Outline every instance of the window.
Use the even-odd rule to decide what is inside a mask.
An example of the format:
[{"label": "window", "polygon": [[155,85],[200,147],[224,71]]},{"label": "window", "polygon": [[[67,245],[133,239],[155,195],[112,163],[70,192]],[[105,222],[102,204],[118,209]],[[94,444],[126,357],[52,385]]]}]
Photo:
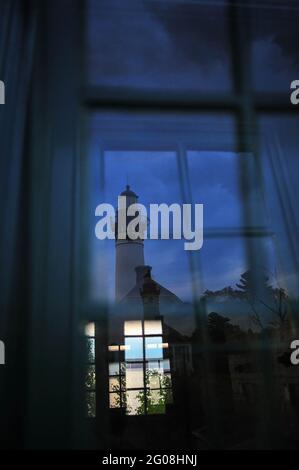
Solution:
[{"label": "window", "polygon": [[[268,392],[272,384],[279,393],[282,379],[277,376],[273,365],[288,343],[292,329],[297,325],[298,271],[298,251],[296,245],[298,218],[296,214],[298,123],[289,99],[289,84],[298,71],[298,59],[294,41],[298,8],[293,0],[285,2],[266,0],[260,7],[253,2],[220,2],[150,0],[144,5],[134,0],[129,5],[117,0],[99,3],[92,0],[88,3],[87,39],[88,55],[88,83],[85,103],[89,112],[89,152],[91,173],[92,211],[97,203],[104,200],[114,205],[127,179],[145,205],[151,202],[205,203],[204,246],[200,252],[186,254],[175,240],[144,244],[146,262],[153,266],[153,276],[173,294],[173,310],[165,311],[165,295],[160,296],[163,324],[138,320],[130,305],[130,318],[119,327],[110,321],[114,308],[115,242],[99,245],[93,240],[90,245],[90,298],[101,307],[103,300],[109,303],[107,338],[109,346],[109,389],[110,417],[118,413],[129,415],[164,414],[174,394],[175,406],[184,417],[186,428],[193,430],[205,425],[215,447],[226,441],[228,425],[232,430],[229,446],[238,446],[243,435],[249,440],[255,435],[252,447],[258,446],[268,422],[265,416],[275,416],[276,404]],[[239,381],[238,370],[229,371],[229,365],[238,353],[246,364],[245,377]],[[269,441],[278,442],[277,429],[270,426],[267,430]],[[123,338],[111,341],[109,329],[123,331]],[[166,324],[174,338],[168,345],[163,337]],[[223,19],[221,28],[209,28],[209,20],[216,24],[220,15]],[[129,33],[125,36],[133,11],[135,15]],[[193,42],[192,59],[185,50]],[[108,45],[110,55],[100,47],[101,42]],[[112,42],[106,34],[107,30],[115,32]],[[201,43],[204,25],[209,31]],[[235,404],[242,400],[240,415]],[[144,36],[138,41],[140,28],[144,30]],[[203,58],[203,43],[207,53]],[[144,432],[144,445],[148,443]]]},{"label": "window", "polygon": [[167,356],[168,344],[163,341],[161,320],[131,320],[124,323],[125,344],[123,346],[115,345],[109,345],[110,358],[109,367],[109,380],[110,408],[123,408],[127,415],[162,414],[166,412],[166,405],[172,403],[172,390],[170,366],[170,362]]},{"label": "window", "polygon": [[[1,167],[2,210],[1,265],[9,267],[3,275],[3,310],[1,325],[7,333],[23,330],[24,320],[30,331],[12,352],[11,364],[18,363],[17,356],[24,352],[28,358],[25,369],[8,374],[0,391],[9,405],[1,415],[4,441],[12,448],[25,439],[27,447],[61,448],[69,445],[71,424],[75,423],[73,441],[83,445],[95,442],[94,436],[87,436],[81,425],[82,411],[87,402],[87,416],[99,419],[98,426],[88,426],[92,420],[86,420],[86,428],[97,428],[96,445],[108,448],[157,448],[165,443],[141,428],[142,420],[130,415],[161,414],[168,446],[179,449],[182,442],[192,446],[198,429],[207,428],[207,435],[197,443],[209,442],[213,448],[267,447],[296,446],[296,436],[287,436],[284,429],[298,429],[297,416],[285,414],[279,398],[286,383],[291,403],[298,404],[298,378],[292,368],[285,367],[284,377],[273,366],[298,334],[299,255],[298,250],[298,108],[290,104],[290,82],[298,77],[298,0],[231,1],[183,0],[87,0],[82,2],[52,1],[40,2],[1,2],[1,63],[7,88],[7,105],[1,108],[1,142],[4,158]],[[171,299],[177,307],[160,323],[137,322],[131,310],[129,320],[120,326],[122,339],[110,340],[109,322],[114,283],[112,250],[95,249],[94,210],[97,203],[105,201],[114,181],[122,187],[113,188],[113,198],[125,184],[127,177],[135,178],[147,195],[149,190],[179,202],[206,197],[209,188],[211,197],[204,202],[214,210],[209,210],[203,252],[187,256],[173,244],[152,244],[147,253],[154,271],[172,294]],[[254,382],[260,391],[254,398],[257,415],[252,414],[249,403],[237,414],[228,363],[239,353],[246,365],[243,391],[250,398]],[[105,430],[120,411],[139,424],[124,439]],[[176,341],[192,354],[191,376],[186,378],[183,366],[174,368],[169,352]],[[85,339],[87,347],[83,362],[76,319],[100,319],[95,335],[94,323],[88,326]],[[173,419],[167,420],[166,408],[173,398],[182,421],[172,436]],[[17,421],[23,404],[30,419],[16,436],[10,424]],[[89,150],[81,140],[81,110],[90,124]],[[172,341],[164,340],[165,327],[175,319],[179,325]],[[176,397],[177,374],[181,374],[183,400]],[[270,287],[258,268],[279,283]],[[76,392],[82,389],[83,366],[85,400]],[[133,172],[126,175],[126,162],[131,161]],[[186,309],[192,309],[192,322],[187,321]],[[86,44],[76,33],[86,31]],[[22,68],[25,79],[20,82],[17,74]],[[226,213],[219,227],[219,210]],[[55,406],[43,406],[55,397]],[[25,237],[16,236],[23,225]],[[161,310],[166,296],[161,294]],[[19,401],[20,388],[26,390]],[[269,218],[263,216],[266,205]],[[55,343],[57,355],[50,347]],[[23,264],[16,262],[25,255]],[[175,356],[181,355],[177,346]]]},{"label": "window", "polygon": [[94,418],[96,414],[96,371],[95,338],[95,323],[88,323],[85,328],[86,343],[87,353],[87,360],[85,381],[86,397],[86,411],[88,417]]},{"label": "window", "polygon": [[125,392],[125,369],[124,364],[121,360],[122,350],[119,345],[110,345],[108,349],[109,349],[109,408],[123,408],[126,406],[125,399],[126,399]]}]

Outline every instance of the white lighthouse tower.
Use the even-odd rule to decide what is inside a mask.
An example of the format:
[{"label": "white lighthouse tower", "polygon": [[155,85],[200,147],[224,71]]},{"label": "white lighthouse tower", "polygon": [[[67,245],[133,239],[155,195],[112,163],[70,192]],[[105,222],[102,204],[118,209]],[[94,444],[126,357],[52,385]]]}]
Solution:
[{"label": "white lighthouse tower", "polygon": [[[144,244],[143,239],[139,238],[136,240],[131,240],[128,236],[124,239],[118,239],[118,224],[119,214],[117,213],[115,229],[116,249],[116,273],[115,278],[116,282],[115,289],[116,302],[120,301],[136,284],[136,274],[135,267],[144,265]],[[126,196],[126,210],[130,205],[138,203],[138,196],[131,190],[129,185],[127,185],[125,190],[119,196]],[[127,216],[127,225],[131,219]]]}]

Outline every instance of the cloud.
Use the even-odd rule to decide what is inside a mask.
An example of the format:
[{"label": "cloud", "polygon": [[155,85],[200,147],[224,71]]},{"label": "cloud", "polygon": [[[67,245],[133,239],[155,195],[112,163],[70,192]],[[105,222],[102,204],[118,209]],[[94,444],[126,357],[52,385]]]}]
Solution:
[{"label": "cloud", "polygon": [[203,89],[212,89],[216,86],[220,89],[227,88],[229,81],[229,61],[223,43],[228,40],[226,33],[227,23],[223,21],[222,9],[217,15],[211,15],[207,8],[199,8],[194,5],[179,7],[172,5],[166,14],[161,11],[157,4],[131,0],[129,4],[118,0],[111,0],[107,3],[90,0],[89,5],[88,40],[90,81],[94,83],[143,87],[149,87]]},{"label": "cloud", "polygon": [[279,44],[275,40],[273,36],[269,36],[262,39],[253,41],[252,46],[253,70],[253,76],[254,82],[258,90],[277,91],[284,91],[288,94],[290,87],[290,83],[298,76],[298,64],[296,64],[294,58]]}]

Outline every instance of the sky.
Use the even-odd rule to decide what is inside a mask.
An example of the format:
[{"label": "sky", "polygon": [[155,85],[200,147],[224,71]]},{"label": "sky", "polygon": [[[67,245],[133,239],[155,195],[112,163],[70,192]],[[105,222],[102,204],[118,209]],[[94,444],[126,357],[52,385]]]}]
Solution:
[{"label": "sky", "polygon": [[[240,237],[221,237],[221,232],[242,228],[242,200],[240,196],[238,181],[238,166],[241,155],[231,152],[193,151],[186,154],[189,169],[190,185],[193,203],[204,204],[204,244],[202,249],[194,254],[201,267],[200,272],[195,271],[195,276],[203,279],[200,289],[217,290],[229,285],[235,286],[241,275],[248,267],[246,255],[246,241]],[[105,167],[105,195],[99,191],[99,171],[94,170],[95,176],[92,201],[92,208],[105,201],[116,207],[118,194],[125,188],[127,181],[139,196],[139,202],[145,205],[149,214],[149,203],[182,204],[179,175],[175,152],[147,151],[131,151],[108,151],[104,153]],[[184,249],[182,240],[145,240],[145,262],[153,267],[153,277],[184,300],[188,301],[192,300],[192,287],[188,254]],[[92,258],[93,268],[93,290],[96,295],[100,295],[98,284],[104,259],[106,263],[105,278],[107,284],[103,292],[109,291],[108,297],[113,300],[115,251],[114,241],[110,240],[104,242],[96,239],[93,233],[92,245],[94,254]],[[270,278],[277,277],[277,263],[273,238],[269,237],[260,242],[266,259],[260,266],[266,271]],[[206,233],[214,229],[220,232],[219,238],[205,237]],[[99,158],[96,144],[91,152],[96,163]],[[276,229],[278,215],[276,209],[272,207]],[[285,239],[282,234],[282,249],[285,250]],[[291,267],[287,264],[288,276],[292,273]],[[94,218],[92,231],[98,218]]]},{"label": "sky", "polygon": [[[89,0],[89,15],[87,32],[89,80],[91,84],[100,84],[108,86],[118,85],[142,88],[183,89],[202,91],[227,91],[232,88],[231,75],[231,63],[229,51],[230,38],[229,21],[225,1],[216,1],[208,2],[180,0]],[[298,74],[299,58],[297,51],[298,35],[299,9],[286,7],[296,2],[287,1],[272,1],[271,5],[280,4],[280,8],[265,8],[245,9],[245,18],[252,14],[250,50],[252,65],[252,82],[256,90],[275,90],[284,91]]]},{"label": "sky", "polygon": [[[123,113],[116,116],[96,113],[90,117],[90,139],[89,154],[91,173],[91,200],[89,209],[91,216],[91,294],[98,300],[103,294],[112,300],[114,295],[114,263],[115,249],[113,241],[101,242],[94,237],[95,219],[93,215],[97,203],[106,202],[116,205],[117,196],[128,182],[143,204],[183,202],[175,150],[165,146],[165,135],[173,135],[173,148],[179,139],[184,145],[192,203],[204,203],[204,227],[206,232],[210,229],[239,229],[243,222],[243,204],[240,192],[239,164],[242,157],[234,149],[235,132],[229,115],[220,117],[202,115],[198,119],[192,116],[147,117]],[[232,87],[229,47],[229,26],[225,6],[199,6],[192,2],[174,2],[109,0],[101,2],[89,0],[88,49],[89,84],[115,86],[129,86],[136,89],[155,88],[193,91],[230,91]],[[254,183],[252,189],[252,205],[263,214],[264,225],[274,232],[274,236],[259,240],[260,264],[274,281],[287,287],[294,295],[298,295],[298,278],[286,230],[285,214],[281,207],[281,191],[294,208],[293,218],[288,217],[293,235],[299,223],[296,208],[298,197],[298,118],[294,112],[292,117],[280,116],[273,117],[260,116],[258,123],[261,136],[260,158],[262,175],[262,191]],[[259,9],[254,12],[250,48],[252,64],[252,84],[256,91],[281,91],[288,97],[290,82],[299,77],[299,56],[297,52],[299,10],[288,10],[284,1],[284,9]],[[200,281],[200,289],[216,290],[229,285],[234,286],[248,266],[245,238],[235,237],[211,238],[204,237],[204,247],[195,255],[199,268],[194,277]],[[192,286],[190,274],[190,261],[181,241],[148,241],[144,242],[146,263],[152,265],[154,278],[188,302],[192,297]],[[103,142],[103,132],[109,136],[110,144],[105,146],[104,165],[100,165],[99,149]],[[100,172],[104,172],[105,194],[100,191]],[[149,134],[154,137],[152,150],[148,144]],[[123,149],[122,141],[134,143]],[[224,133],[232,143],[225,141]]]}]

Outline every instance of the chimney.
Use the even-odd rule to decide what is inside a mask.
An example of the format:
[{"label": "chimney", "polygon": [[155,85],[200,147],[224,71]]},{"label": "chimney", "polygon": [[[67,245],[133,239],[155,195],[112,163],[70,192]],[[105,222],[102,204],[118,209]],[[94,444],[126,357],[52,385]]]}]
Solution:
[{"label": "chimney", "polygon": [[136,267],[137,277],[138,275],[137,268],[146,268],[143,270],[139,270],[139,272],[141,277],[140,284],[138,284],[141,297],[142,297],[144,316],[145,319],[153,319],[159,317],[160,315],[159,303],[160,291],[159,285],[151,278],[151,266]]},{"label": "chimney", "polygon": [[140,288],[143,285],[145,278],[151,278],[151,273],[152,267],[148,265],[141,265],[136,267],[135,266],[136,276],[136,283]]}]

